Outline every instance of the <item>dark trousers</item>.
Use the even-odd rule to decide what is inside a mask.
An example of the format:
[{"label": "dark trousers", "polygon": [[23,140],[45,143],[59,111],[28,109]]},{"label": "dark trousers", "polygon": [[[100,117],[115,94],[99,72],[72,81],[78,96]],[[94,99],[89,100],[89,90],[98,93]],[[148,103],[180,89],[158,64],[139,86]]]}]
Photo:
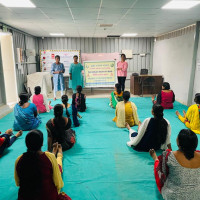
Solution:
[{"label": "dark trousers", "polygon": [[121,86],[123,92],[125,88],[125,85],[126,77],[118,77],[118,82]]},{"label": "dark trousers", "polygon": [[74,126],[76,127],[80,126],[79,119],[78,121],[77,114],[78,114],[77,109],[75,106],[75,105],[72,104],[72,114]]},{"label": "dark trousers", "polygon": [[10,137],[8,134],[2,134],[1,137],[5,137],[6,139],[2,145],[1,147],[0,145],[0,157],[2,155],[5,149],[9,147],[14,143],[17,138],[18,137],[14,136],[11,138]]}]

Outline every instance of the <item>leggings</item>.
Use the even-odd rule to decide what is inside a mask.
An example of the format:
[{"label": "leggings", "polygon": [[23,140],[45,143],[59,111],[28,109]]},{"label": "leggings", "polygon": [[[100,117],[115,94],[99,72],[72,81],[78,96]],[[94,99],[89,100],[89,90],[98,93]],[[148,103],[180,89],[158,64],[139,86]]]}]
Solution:
[{"label": "leggings", "polygon": [[125,85],[126,77],[118,77],[118,82],[121,86],[123,92],[125,88]]},{"label": "leggings", "polygon": [[14,135],[11,139],[10,136],[8,134],[4,134],[2,135],[1,136],[1,137],[5,137],[6,139],[2,145],[1,147],[0,145],[0,157],[2,155],[5,149],[9,147],[16,141],[17,137],[15,136]]}]

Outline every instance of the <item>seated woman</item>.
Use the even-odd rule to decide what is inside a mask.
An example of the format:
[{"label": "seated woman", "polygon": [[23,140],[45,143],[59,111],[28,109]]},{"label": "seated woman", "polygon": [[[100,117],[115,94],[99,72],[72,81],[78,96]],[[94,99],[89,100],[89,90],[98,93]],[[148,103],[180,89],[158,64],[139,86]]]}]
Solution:
[{"label": "seated woman", "polygon": [[111,94],[110,103],[109,105],[113,108],[116,108],[117,103],[121,101],[123,101],[123,91],[121,91],[121,86],[118,82],[116,85],[115,83],[115,92],[114,90]]},{"label": "seated woman", "polygon": [[198,143],[198,139],[195,133],[188,129],[184,129],[179,132],[177,139],[177,143],[178,149],[177,151],[172,151],[170,150],[164,151],[162,155],[158,157],[153,149],[150,150],[150,154],[155,161],[154,166],[154,173],[158,189],[162,195],[164,199],[181,199],[200,200],[200,175],[199,177],[200,169],[200,153],[196,150]]},{"label": "seated woman", "polygon": [[71,127],[71,119],[63,116],[63,106],[60,104],[58,104],[54,106],[54,118],[50,119],[46,124],[46,128],[48,133],[48,151],[51,151],[54,143],[58,142],[58,143],[62,145],[63,149],[64,149],[65,144],[66,140],[65,141],[66,134],[66,130],[70,129]]},{"label": "seated woman", "polygon": [[153,117],[145,119],[143,123],[139,122],[138,129],[138,133],[131,129],[128,123],[126,123],[127,130],[128,128],[129,130],[129,135],[130,141],[126,143],[129,147],[133,146],[135,150],[140,151],[144,151],[146,152],[153,148],[153,149],[157,150],[162,149],[162,150],[171,149],[170,137],[171,135],[171,127],[169,123],[166,119],[163,118],[163,108],[162,106],[158,104],[154,104],[152,109],[152,113]]},{"label": "seated woman", "polygon": [[76,127],[80,126],[80,124],[77,117],[82,118],[77,111],[77,108],[72,104],[71,106],[68,102],[68,97],[67,95],[63,95],[61,98],[63,105],[63,106],[66,110],[66,114],[68,118],[72,115],[73,121],[74,126]]},{"label": "seated woman", "polygon": [[40,125],[41,121],[38,115],[36,106],[34,105],[36,104],[30,103],[28,102],[29,98],[28,94],[26,93],[21,93],[19,96],[20,100],[19,103],[16,104],[14,108],[14,113],[15,119],[13,127],[15,131],[23,130],[26,131],[31,130],[36,128]]},{"label": "seated woman", "polygon": [[[61,145],[54,144],[53,153],[47,152],[42,152],[41,148],[43,145],[43,133],[39,130],[31,130],[27,135],[25,140],[27,148],[27,152],[22,155],[18,157],[15,163],[15,175],[14,173],[16,185],[19,186],[18,200],[42,200],[46,199],[51,200],[57,200],[61,194],[60,191],[64,184],[61,176],[62,164],[62,157],[63,159],[62,149]],[[72,199],[67,196],[69,200]],[[57,160],[55,155],[57,154]]]},{"label": "seated woman", "polygon": [[0,135],[0,158],[3,154],[4,150],[12,145],[16,140],[16,139],[22,135],[22,131],[19,131],[15,136],[11,137],[13,134],[13,133],[12,129],[8,129],[4,134]]},{"label": "seated woman", "polygon": [[81,93],[82,91],[82,86],[78,85],[77,88],[77,93],[73,94],[72,97],[72,105],[74,105],[77,109],[77,111],[81,112],[85,112],[86,108],[86,95]]},{"label": "seated woman", "polygon": [[170,89],[170,84],[168,82],[164,82],[162,86],[162,89],[160,93],[158,93],[156,102],[154,99],[156,98],[153,95],[152,100],[152,101],[154,104],[157,103],[161,105],[161,107],[162,105],[164,109],[173,109],[173,104],[175,100],[175,95],[173,91],[171,90]]},{"label": "seated woman", "polygon": [[130,97],[130,92],[126,91],[123,94],[123,101],[119,102],[118,103],[116,107],[116,111],[115,112],[116,115],[113,121],[116,122],[116,125],[121,128],[125,127],[125,122],[126,122],[131,126],[138,125],[139,123],[138,115],[137,112],[137,108],[134,103],[129,101]]},{"label": "seated woman", "polygon": [[32,102],[36,105],[37,109],[38,114],[39,113],[43,113],[48,112],[53,108],[50,104],[51,104],[51,101],[48,102],[47,97],[45,95],[41,94],[41,88],[40,86],[36,86],[35,89],[35,95],[33,95],[32,100]]},{"label": "seated woman", "polygon": [[186,127],[190,129],[194,132],[198,134],[200,134],[200,93],[197,93],[195,96],[194,102],[197,104],[192,105],[189,107],[187,112],[183,111],[183,118],[180,114],[179,111],[176,111],[176,115],[177,115],[180,121],[184,123]]}]

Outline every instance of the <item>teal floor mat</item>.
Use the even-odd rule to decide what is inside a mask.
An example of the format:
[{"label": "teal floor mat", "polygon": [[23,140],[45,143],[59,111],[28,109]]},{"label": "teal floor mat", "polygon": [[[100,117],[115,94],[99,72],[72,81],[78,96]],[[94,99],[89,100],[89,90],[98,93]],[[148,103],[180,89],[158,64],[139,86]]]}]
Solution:
[{"label": "teal floor mat", "polygon": [[[65,184],[63,190],[74,200],[149,200],[163,199],[156,188],[153,172],[153,162],[148,153],[137,152],[127,146],[126,143],[128,140],[128,130],[117,128],[115,124],[112,120],[116,111],[108,106],[109,99],[101,98],[97,99],[87,99],[87,111],[81,114],[83,118],[80,120],[81,126],[75,129],[77,136],[77,142],[71,150],[64,152],[63,169],[64,169],[63,178]],[[24,132],[22,137],[17,140],[10,148],[6,150],[5,155],[0,160],[0,200],[13,200],[17,199],[17,195],[18,189],[15,185],[14,178],[14,164],[17,157],[26,151],[25,142],[25,137],[28,132]],[[170,121],[172,128],[172,133],[171,140],[173,149],[177,149],[176,142],[176,138],[179,130],[186,127],[176,118],[175,110],[180,110],[187,109],[187,107],[175,101],[174,110],[164,110],[165,118]],[[138,109],[138,114],[141,121],[148,117],[151,117],[151,109],[152,107],[151,98],[132,98],[131,100],[135,103]],[[44,144],[42,149],[44,152],[47,148],[47,133],[45,127],[46,122],[53,117],[53,110],[49,113],[45,113],[40,115],[42,119],[42,123],[39,128],[44,134]],[[2,132],[12,127],[14,119],[13,113],[11,113],[0,120],[0,129]],[[54,105],[61,102],[58,100],[52,104]],[[137,126],[133,128],[137,131]]]}]

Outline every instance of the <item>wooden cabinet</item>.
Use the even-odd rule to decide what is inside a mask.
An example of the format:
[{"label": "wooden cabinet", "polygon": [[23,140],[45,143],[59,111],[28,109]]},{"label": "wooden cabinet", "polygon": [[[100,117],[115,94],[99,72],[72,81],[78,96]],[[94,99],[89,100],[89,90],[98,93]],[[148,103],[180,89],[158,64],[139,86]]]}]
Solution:
[{"label": "wooden cabinet", "polygon": [[132,76],[131,74],[130,79],[130,90],[131,94],[138,95],[142,95],[142,82],[148,78],[149,77],[153,78],[155,81],[155,87],[147,86],[144,85],[143,90],[143,94],[156,94],[160,92],[162,88],[163,80],[163,76],[159,75],[146,75]]}]

